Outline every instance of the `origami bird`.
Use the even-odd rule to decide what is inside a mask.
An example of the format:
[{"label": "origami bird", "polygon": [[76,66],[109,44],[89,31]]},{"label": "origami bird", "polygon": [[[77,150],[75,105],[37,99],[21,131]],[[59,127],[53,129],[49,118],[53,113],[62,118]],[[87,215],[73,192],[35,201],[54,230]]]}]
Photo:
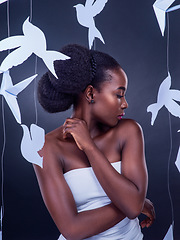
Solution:
[{"label": "origami bird", "polygon": [[24,35],[14,36],[4,39],[0,41],[0,51],[3,51],[9,49],[17,48],[17,49],[10,53],[3,61],[0,67],[0,71],[2,72],[6,71],[14,66],[16,66],[22,63],[29,57],[34,53],[35,54],[42,59],[48,68],[57,79],[57,76],[55,72],[53,62],[56,60],[65,60],[71,58],[59,52],[46,50],[46,39],[44,34],[40,29],[29,22],[29,17],[28,17],[23,24],[23,31]]},{"label": "origami bird", "polygon": [[45,141],[45,133],[44,129],[40,127],[35,124],[31,124],[30,128],[30,132],[27,126],[22,124],[23,131],[23,135],[21,143],[21,152],[24,158],[29,162],[37,165],[41,167],[42,169],[43,165],[43,157],[40,156],[38,152],[38,151],[42,149]]},{"label": "origami bird", "polygon": [[179,171],[180,173],[180,146],[178,152],[176,159],[175,164]]},{"label": "origami bird", "polygon": [[0,4],[5,2],[9,0],[0,0]]},{"label": "origami bird", "polygon": [[18,83],[13,86],[12,80],[10,75],[9,72],[10,71],[7,71],[3,73],[2,83],[1,84],[0,95],[3,95],[13,114],[16,120],[20,125],[21,123],[21,116],[20,111],[17,100],[17,95],[29,85],[37,75],[37,74],[34,75]]},{"label": "origami bird", "polygon": [[178,90],[172,90],[170,89],[171,85],[171,77],[169,73],[166,79],[162,82],[159,88],[157,99],[157,103],[152,104],[147,107],[147,112],[152,112],[151,125],[153,125],[159,111],[164,105],[170,113],[175,116],[180,118],[180,106],[174,101],[180,101],[180,91]]},{"label": "origami bird", "polygon": [[91,0],[86,0],[86,1],[85,5],[79,4],[75,5],[77,15],[77,19],[80,25],[81,25],[88,28],[89,29],[88,32],[89,48],[91,49],[93,42],[96,36],[98,38],[104,43],[103,37],[102,36],[98,29],[96,28],[95,24],[94,17],[102,11],[104,7],[108,0],[95,0],[97,1]]},{"label": "origami bird", "polygon": [[173,236],[173,224],[171,224],[169,228],[167,233],[163,239],[164,240],[173,240],[174,239]]},{"label": "origami bird", "polygon": [[166,19],[166,12],[168,12],[176,10],[180,8],[180,5],[179,5],[169,8],[172,3],[176,1],[174,0],[156,0],[154,4],[153,3],[154,12],[155,12],[158,23],[161,30],[162,36],[164,36],[165,27]]}]

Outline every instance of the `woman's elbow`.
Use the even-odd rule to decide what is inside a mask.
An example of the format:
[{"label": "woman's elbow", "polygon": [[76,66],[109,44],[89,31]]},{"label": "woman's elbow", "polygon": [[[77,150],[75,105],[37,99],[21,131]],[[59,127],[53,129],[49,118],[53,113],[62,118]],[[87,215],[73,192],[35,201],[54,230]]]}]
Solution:
[{"label": "woman's elbow", "polygon": [[132,220],[139,216],[141,212],[142,211],[133,211],[127,214],[127,216],[128,218]]},{"label": "woman's elbow", "polygon": [[79,231],[77,226],[75,226],[75,224],[70,225],[72,226],[68,225],[64,229],[63,228],[61,232],[64,237],[68,240],[79,240],[83,239],[82,232],[83,231]]},{"label": "woman's elbow", "polygon": [[129,207],[129,211],[128,209],[126,216],[130,219],[134,219],[140,215],[142,211],[143,205],[144,204],[139,204],[139,205],[135,207],[130,209]]}]

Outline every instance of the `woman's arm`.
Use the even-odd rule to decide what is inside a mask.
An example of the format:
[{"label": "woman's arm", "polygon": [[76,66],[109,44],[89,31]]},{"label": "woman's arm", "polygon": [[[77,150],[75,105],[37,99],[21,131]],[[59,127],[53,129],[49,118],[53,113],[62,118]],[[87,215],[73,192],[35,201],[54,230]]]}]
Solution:
[{"label": "woman's arm", "polygon": [[61,163],[61,161],[57,159],[55,152],[55,147],[52,153],[52,148],[47,142],[43,150],[43,166],[42,170],[39,166],[34,165],[34,167],[42,195],[45,203],[53,219],[59,230],[66,238],[71,240],[78,239],[78,240],[86,238],[104,231],[108,229],[116,224],[126,216],[120,211],[112,204],[93,210],[86,211],[78,213],[73,196],[64,178]]},{"label": "woman's arm", "polygon": [[131,120],[125,120],[121,121],[121,131],[117,128],[116,130],[120,132],[121,136],[120,136],[123,141],[123,146],[121,154],[122,155],[121,174],[120,174],[115,170],[101,151],[100,151],[92,140],[87,129],[86,123],[82,120],[76,119],[67,119],[65,125],[64,134],[70,133],[74,138],[76,142],[78,147],[85,152],[92,167],[96,176],[104,190],[108,196],[118,209],[119,209],[128,217],[132,219],[136,217],[141,213],[145,198],[146,194],[147,186],[147,173],[145,160],[144,153],[144,143],[143,138],[142,131],[138,124]]}]

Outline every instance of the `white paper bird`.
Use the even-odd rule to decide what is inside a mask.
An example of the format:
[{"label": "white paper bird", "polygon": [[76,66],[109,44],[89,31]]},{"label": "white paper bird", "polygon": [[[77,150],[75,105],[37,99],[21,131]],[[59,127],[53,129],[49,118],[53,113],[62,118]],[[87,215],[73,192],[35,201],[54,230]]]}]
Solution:
[{"label": "white paper bird", "polygon": [[3,95],[13,114],[16,120],[20,125],[21,123],[21,116],[19,106],[17,100],[17,95],[29,85],[37,75],[37,74],[34,75],[18,83],[13,86],[12,80],[10,75],[9,72],[10,71],[7,71],[3,73],[2,84],[1,83],[0,95]]},{"label": "white paper bird", "polygon": [[57,76],[55,72],[53,62],[56,60],[65,60],[71,58],[59,52],[46,50],[47,47],[45,35],[44,34],[40,29],[29,22],[29,17],[28,17],[23,24],[23,27],[22,27],[24,35],[14,36],[4,39],[0,41],[0,51],[3,51],[9,49],[17,48],[17,49],[10,53],[3,61],[0,67],[0,71],[2,72],[6,71],[14,66],[16,66],[22,63],[29,57],[34,53],[35,54],[42,59],[48,68],[57,79]]},{"label": "white paper bird", "polygon": [[79,4],[75,5],[77,15],[77,19],[80,25],[81,25],[88,28],[88,33],[89,47],[91,50],[95,37],[99,38],[104,44],[104,40],[101,34],[95,25],[94,17],[102,11],[104,7],[108,0],[95,0],[97,1],[91,0],[86,0],[86,1],[85,5]]},{"label": "white paper bird", "polygon": [[178,152],[176,159],[175,164],[177,168],[179,171],[180,173],[180,146]]},{"label": "white paper bird", "polygon": [[0,4],[1,4],[5,2],[9,0],[0,0]]},{"label": "white paper bird", "polygon": [[40,156],[38,152],[39,151],[42,149],[45,141],[45,133],[44,129],[40,127],[35,124],[31,124],[30,128],[30,132],[27,126],[22,124],[23,131],[23,135],[21,143],[21,152],[24,158],[29,162],[37,165],[41,167],[42,169],[43,165],[43,157]]},{"label": "white paper bird", "polygon": [[169,73],[166,79],[162,82],[159,88],[157,99],[157,103],[152,104],[147,107],[147,112],[152,112],[151,125],[153,125],[159,111],[164,105],[170,113],[176,117],[179,117],[180,119],[180,105],[179,105],[174,101],[180,101],[180,91],[178,90],[172,90],[170,89],[171,85],[171,77]]},{"label": "white paper bird", "polygon": [[173,227],[174,226],[170,225],[169,229],[163,240],[173,240],[174,239],[173,236]]},{"label": "white paper bird", "polygon": [[172,3],[176,1],[174,0],[156,0],[154,4],[153,5],[154,10],[160,29],[163,37],[164,35],[164,34],[166,23],[166,12],[168,12],[176,10],[180,8],[180,5],[175,6],[171,8],[169,8]]}]

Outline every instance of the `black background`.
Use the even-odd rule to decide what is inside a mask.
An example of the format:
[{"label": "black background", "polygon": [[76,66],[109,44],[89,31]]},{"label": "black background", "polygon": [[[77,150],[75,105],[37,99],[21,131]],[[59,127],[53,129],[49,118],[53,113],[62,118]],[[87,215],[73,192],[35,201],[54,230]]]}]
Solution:
[{"label": "black background", "polygon": [[[104,9],[95,19],[97,27],[100,31],[105,41],[105,45],[97,39],[94,46],[96,50],[106,52],[116,58],[128,75],[129,83],[127,94],[127,100],[130,106],[126,111],[126,117],[134,119],[141,124],[144,131],[147,164],[149,175],[149,186],[147,195],[155,205],[157,218],[152,228],[143,230],[145,240],[156,240],[163,239],[172,222],[172,212],[168,190],[168,165],[169,167],[169,183],[174,212],[174,239],[180,239],[180,174],[174,163],[176,159],[180,141],[180,133],[176,133],[180,128],[179,119],[169,114],[165,106],[161,109],[153,126],[151,126],[151,114],[146,111],[147,107],[156,101],[158,90],[161,83],[167,76],[167,50],[167,25],[164,38],[162,37],[152,6],[155,0],[118,0],[109,0]],[[3,222],[3,240],[53,240],[58,238],[59,233],[44,205],[39,190],[35,175],[31,164],[26,161],[21,155],[20,146],[22,135],[22,128],[15,120],[8,106],[4,102],[6,139],[6,145],[4,157],[4,198],[5,212]],[[77,43],[88,47],[87,30],[77,22],[74,5],[78,3],[84,4],[85,0],[33,0],[9,0],[10,35],[22,35],[22,24],[31,13],[30,7],[32,2],[32,23],[43,31],[46,37],[48,50],[58,50],[63,46],[69,43]],[[180,10],[169,13],[170,38],[169,51],[169,66],[172,79],[172,89],[180,89]],[[18,100],[22,117],[22,123],[29,126],[36,121],[34,98],[37,82],[36,81],[18,95]],[[47,114],[37,102],[38,114],[38,124],[48,132],[62,124],[66,118],[71,114],[71,110],[56,114]],[[34,54],[22,64],[10,70],[14,84],[34,74],[36,58]],[[8,36],[7,27],[7,3],[2,3],[0,7],[0,41]],[[42,60],[37,58],[37,67],[38,79],[47,70]],[[3,141],[3,121],[0,117],[0,146],[2,151]],[[8,51],[0,53],[0,63],[4,59]],[[169,160],[171,141],[172,139],[172,152]],[[175,5],[180,4],[180,1],[175,1]],[[0,105],[0,115],[2,111],[2,105]]]}]

